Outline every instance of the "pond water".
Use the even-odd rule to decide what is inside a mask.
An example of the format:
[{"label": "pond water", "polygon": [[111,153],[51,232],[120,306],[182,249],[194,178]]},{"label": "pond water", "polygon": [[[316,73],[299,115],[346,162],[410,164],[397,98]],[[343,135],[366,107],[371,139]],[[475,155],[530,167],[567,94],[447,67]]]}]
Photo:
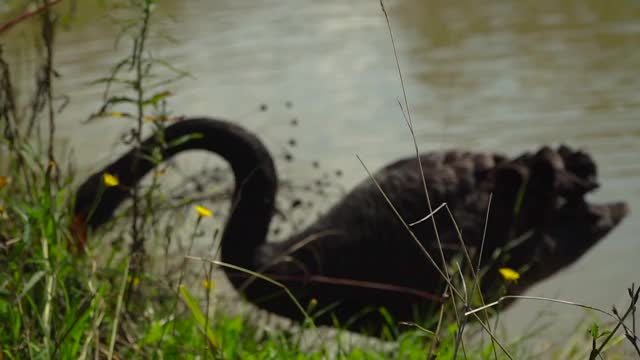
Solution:
[{"label": "pond water", "polygon": [[[626,303],[626,287],[639,278],[640,228],[636,213],[640,203],[640,75],[640,2],[573,1],[399,0],[386,2],[418,142],[422,151],[458,146],[479,150],[495,150],[512,154],[544,144],[566,143],[589,150],[598,162],[602,187],[593,197],[597,200],[628,200],[632,215],[614,232],[571,267],[530,290],[527,294],[565,298],[605,308]],[[359,154],[371,169],[398,158],[412,155],[413,146],[397,102],[403,95],[386,21],[377,0],[337,1],[225,1],[188,0],[160,2],[152,24],[153,37],[148,46],[156,57],[192,74],[172,85],[169,106],[173,114],[222,116],[234,120],[259,133],[276,153],[291,136],[297,138],[297,155],[303,163],[287,168],[287,177],[306,176],[310,159],[320,159],[326,167],[344,169],[343,183],[348,188],[367,176],[354,155]],[[90,2],[78,2],[79,23],[58,34],[56,61],[61,78],[57,80],[58,91],[72,99],[60,119],[57,139],[75,149],[74,157],[83,171],[95,170],[124,149],[116,145],[121,130],[131,125],[121,118],[81,124],[100,105],[103,86],[90,82],[104,76],[128,50],[124,41],[116,48],[114,42],[118,29],[102,8]],[[557,322],[557,331],[569,330],[584,312],[544,303],[520,302],[503,315],[503,323],[516,334],[523,332],[542,311],[550,310],[566,322]],[[19,29],[13,30],[6,49],[14,61],[27,61],[35,55],[20,47],[31,38]],[[301,124],[293,130],[286,124],[295,117]],[[269,111],[258,112],[259,104],[268,104]],[[16,74],[26,78],[29,72]]]}]

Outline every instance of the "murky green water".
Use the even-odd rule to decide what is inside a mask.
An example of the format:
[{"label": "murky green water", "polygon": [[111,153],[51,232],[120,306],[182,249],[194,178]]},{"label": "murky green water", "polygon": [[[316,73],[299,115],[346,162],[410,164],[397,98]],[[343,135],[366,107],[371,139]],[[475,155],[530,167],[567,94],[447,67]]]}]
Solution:
[{"label": "murky green water", "polygon": [[[403,0],[386,3],[397,47],[412,116],[422,151],[454,146],[514,153],[544,144],[564,142],[589,149],[599,164],[603,187],[593,198],[604,200],[626,199],[634,212],[620,228],[570,268],[531,290],[529,294],[559,297],[608,308],[614,303],[624,304],[627,284],[639,280],[640,228],[636,213],[640,203],[640,50],[640,3],[633,1],[471,1]],[[387,27],[377,0],[303,2],[283,0],[259,1],[161,1],[154,23],[155,35],[169,34],[174,43],[155,38],[151,43],[153,54],[193,74],[172,87],[171,109],[175,114],[224,116],[259,132],[275,153],[290,136],[297,138],[300,159],[321,159],[326,166],[345,169],[344,185],[350,186],[366,176],[354,155],[359,153],[371,168],[412,153],[412,144],[396,100],[403,97]],[[128,50],[123,46],[113,49],[117,29],[101,8],[80,3],[81,24],[59,34],[56,58],[60,75],[58,90],[72,98],[58,126],[60,141],[69,141],[82,168],[88,171],[116,155],[122,148],[113,146],[127,123],[118,119],[80,125],[99,106],[102,87],[89,82],[103,76]],[[548,304],[519,303],[503,317],[509,328],[520,333]],[[17,61],[29,62],[35,55],[22,48],[30,38],[19,29],[11,32],[7,49]],[[575,321],[583,312],[554,306],[550,309],[560,314],[560,319]],[[309,169],[304,161],[288,168],[289,176],[305,176]],[[286,125],[292,117],[301,121],[294,131]],[[263,103],[270,105],[267,113],[255,111]]]}]

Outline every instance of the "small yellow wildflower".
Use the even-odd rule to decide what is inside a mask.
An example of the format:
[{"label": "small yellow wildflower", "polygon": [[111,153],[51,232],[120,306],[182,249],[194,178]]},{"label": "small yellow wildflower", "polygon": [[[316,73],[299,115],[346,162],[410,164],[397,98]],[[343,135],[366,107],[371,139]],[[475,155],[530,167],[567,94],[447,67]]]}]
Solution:
[{"label": "small yellow wildflower", "polygon": [[195,209],[199,215],[199,216],[204,217],[211,217],[213,214],[211,210],[203,206],[197,205],[196,204]]},{"label": "small yellow wildflower", "polygon": [[318,304],[318,302],[316,298],[312,298],[309,303],[308,310],[309,311],[313,310]]},{"label": "small yellow wildflower", "polygon": [[203,287],[208,290],[210,290],[214,288],[215,287],[215,283],[213,281],[206,279],[203,282]]},{"label": "small yellow wildflower", "polygon": [[0,203],[0,215],[4,214],[5,210],[5,206],[4,208],[3,204]]},{"label": "small yellow wildflower", "polygon": [[510,268],[500,268],[499,271],[505,280],[510,281],[516,281],[520,278],[520,274],[516,271]]},{"label": "small yellow wildflower", "polygon": [[0,189],[1,189],[6,186],[9,182],[10,181],[10,177],[8,176],[0,176]]},{"label": "small yellow wildflower", "polygon": [[106,187],[112,187],[117,186],[119,185],[119,181],[117,177],[113,175],[108,173],[104,173],[103,176],[103,181]]},{"label": "small yellow wildflower", "polygon": [[136,287],[138,286],[140,282],[140,278],[137,276],[132,277],[130,274],[127,279],[127,280],[129,283],[133,283],[134,287]]},{"label": "small yellow wildflower", "polygon": [[175,118],[168,117],[163,115],[164,116],[144,116],[143,119],[144,121],[151,122],[166,122],[171,120]]},{"label": "small yellow wildflower", "polygon": [[109,112],[103,113],[107,116],[116,117],[116,118],[127,117],[129,116],[129,114],[121,112],[113,111],[114,112]]}]

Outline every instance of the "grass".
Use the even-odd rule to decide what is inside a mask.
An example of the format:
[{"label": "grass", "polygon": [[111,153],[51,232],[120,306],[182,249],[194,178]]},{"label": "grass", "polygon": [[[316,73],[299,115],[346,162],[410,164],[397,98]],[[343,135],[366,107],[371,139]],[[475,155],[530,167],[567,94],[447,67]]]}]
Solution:
[{"label": "grass", "polygon": [[[433,318],[417,323],[399,323],[388,317],[388,327],[374,338],[355,335],[342,330],[315,328],[312,319],[320,310],[313,304],[297,304],[310,319],[303,324],[288,324],[243,303],[238,310],[238,298],[226,299],[214,272],[216,266],[233,266],[216,261],[214,240],[210,257],[188,257],[196,239],[205,236],[202,227],[220,228],[220,220],[206,208],[191,209],[200,199],[194,196],[160,212],[155,205],[159,198],[168,196],[159,189],[163,177],[154,176],[150,185],[132,190],[135,196],[126,218],[116,219],[102,236],[94,236],[86,256],[78,257],[69,248],[70,204],[73,200],[72,173],[59,168],[52,147],[55,130],[54,91],[50,76],[43,77],[26,112],[19,111],[9,69],[0,52],[0,112],[5,128],[0,144],[0,265],[0,359],[170,358],[255,359],[422,359],[426,358],[503,359],[566,358],[585,359],[614,358],[625,342],[640,355],[636,333],[635,314],[639,290],[632,286],[629,290],[630,306],[622,312],[603,310],[571,302],[563,305],[583,307],[606,314],[610,321],[580,324],[571,343],[540,352],[532,348],[537,335],[544,334],[544,327],[522,338],[503,342],[503,332],[482,313],[493,310],[507,295],[488,305],[476,291],[479,268],[459,279],[461,271],[454,261],[439,269],[447,282],[451,301],[438,310]],[[162,123],[154,120],[168,118],[167,99],[171,92],[164,87],[176,79],[160,80],[151,71],[156,64],[145,48],[154,1],[144,0],[130,2],[130,16],[125,34],[131,35],[132,53],[113,67],[102,81],[105,85],[104,104],[93,117],[113,116],[133,118],[135,131],[130,146],[139,146],[143,125],[162,130]],[[53,49],[53,7],[60,1],[53,1],[15,18],[8,27],[0,27],[0,33],[40,15],[44,48]],[[44,50],[40,70],[53,75],[53,52]],[[196,218],[186,235],[177,230],[175,217]],[[128,96],[110,95],[111,86],[119,82],[128,92]],[[403,111],[413,137],[412,123],[405,94]],[[218,196],[224,201],[229,196],[222,180]],[[133,114],[117,111],[118,105],[136,109]],[[156,253],[144,254],[143,241],[148,248],[159,249]],[[529,300],[558,302],[562,300],[527,297]],[[468,317],[477,317],[475,324],[467,324]],[[434,211],[448,210],[445,204]],[[178,78],[186,73],[175,70]],[[34,136],[46,131],[47,137]],[[113,186],[118,180],[106,179]],[[383,309],[372,309],[387,315]]]}]

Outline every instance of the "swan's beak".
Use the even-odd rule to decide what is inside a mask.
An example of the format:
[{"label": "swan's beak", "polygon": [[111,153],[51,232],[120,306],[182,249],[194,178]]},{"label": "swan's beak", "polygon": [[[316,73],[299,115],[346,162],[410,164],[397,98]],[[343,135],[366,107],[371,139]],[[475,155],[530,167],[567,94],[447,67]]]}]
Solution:
[{"label": "swan's beak", "polygon": [[69,229],[72,239],[68,244],[69,251],[72,251],[74,244],[79,254],[84,252],[84,248],[87,240],[87,224],[85,220],[85,216],[82,213],[74,215],[70,224]]}]

